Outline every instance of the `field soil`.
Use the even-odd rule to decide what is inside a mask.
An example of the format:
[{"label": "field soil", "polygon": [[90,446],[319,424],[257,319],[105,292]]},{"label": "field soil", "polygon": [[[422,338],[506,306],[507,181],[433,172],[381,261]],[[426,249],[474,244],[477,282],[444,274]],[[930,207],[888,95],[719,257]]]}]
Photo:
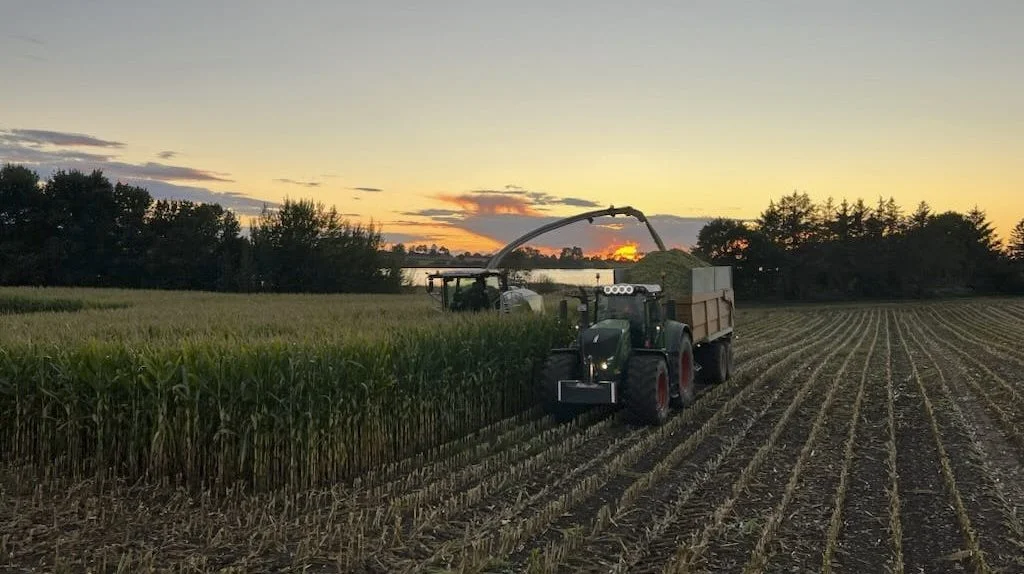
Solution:
[{"label": "field soil", "polygon": [[0,572],[217,571],[402,572],[1024,572],[1024,346],[1024,301],[981,300],[932,303],[763,308],[741,312],[735,344],[736,369],[731,381],[703,388],[695,405],[677,411],[660,427],[633,426],[611,409],[592,409],[569,423],[557,423],[535,408],[420,456],[383,467],[353,482],[312,490],[249,492],[242,487],[217,494],[152,483],[72,482],[8,464],[0,469]]}]

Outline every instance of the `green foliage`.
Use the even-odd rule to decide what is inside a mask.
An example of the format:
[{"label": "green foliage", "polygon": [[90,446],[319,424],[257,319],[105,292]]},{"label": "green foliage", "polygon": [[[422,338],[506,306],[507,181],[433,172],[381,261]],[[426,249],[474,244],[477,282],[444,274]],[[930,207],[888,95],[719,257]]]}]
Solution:
[{"label": "green foliage", "polygon": [[551,347],[563,343],[567,334],[550,318],[531,316],[438,316],[422,297],[310,296],[262,296],[96,291],[79,294],[94,304],[118,299],[133,306],[115,310],[86,310],[58,320],[47,314],[8,316],[0,338],[0,457],[31,463],[54,463],[56,472],[101,478],[111,472],[122,477],[226,485],[238,480],[260,487],[305,486],[348,478],[373,467],[429,448],[522,410],[534,401],[533,373]]},{"label": "green foliage", "polygon": [[383,240],[379,228],[343,220],[335,208],[326,209],[324,205],[307,200],[286,200],[278,210],[265,210],[252,231],[253,243],[261,283],[269,290],[281,292],[360,292],[383,291],[397,292],[401,285],[400,270],[394,266],[386,272],[381,270],[390,263],[382,257]]},{"label": "green foliage", "polygon": [[0,315],[55,311],[59,312],[78,311],[86,307],[82,300],[78,299],[36,298],[19,295],[0,294]]},{"label": "green foliage", "polygon": [[145,189],[120,183],[113,185],[99,172],[58,171],[42,185],[36,173],[21,166],[6,165],[0,172],[0,285],[107,286],[228,291],[396,291],[401,287],[400,256],[384,259],[377,251],[383,246],[379,228],[343,222],[334,209],[329,211],[308,201],[286,201],[281,210],[265,211],[253,234],[259,244],[255,254],[252,243],[241,235],[241,226],[235,215],[218,204],[170,200],[155,201]]},{"label": "green foliage", "polygon": [[908,218],[892,198],[880,199],[873,210],[863,201],[834,203],[832,198],[816,206],[806,194],[793,194],[772,202],[753,226],[722,219],[712,221],[701,230],[695,251],[718,265],[732,265],[737,292],[743,298],[832,299],[867,297],[918,297],[954,294],[1006,292],[1015,289],[1014,273],[984,212],[976,208],[966,215],[953,212],[935,214],[923,201]]},{"label": "green foliage", "polygon": [[1020,262],[1024,262],[1024,218],[1015,225],[1012,231],[1008,247],[1008,253],[1013,260]]}]

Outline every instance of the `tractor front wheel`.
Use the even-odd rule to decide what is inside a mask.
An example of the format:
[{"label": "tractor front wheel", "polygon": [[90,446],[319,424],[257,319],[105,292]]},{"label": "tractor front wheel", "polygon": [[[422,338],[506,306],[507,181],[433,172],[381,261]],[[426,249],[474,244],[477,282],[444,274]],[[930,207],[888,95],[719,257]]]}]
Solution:
[{"label": "tractor front wheel", "polygon": [[669,412],[670,377],[666,363],[663,357],[656,355],[641,354],[632,356],[628,365],[627,383],[623,391],[623,400],[625,412],[632,421],[640,424],[661,425],[667,420]]},{"label": "tractor front wheel", "polygon": [[558,401],[558,385],[560,380],[573,380],[578,378],[579,364],[577,355],[568,353],[550,355],[543,370],[542,379],[544,405],[545,411],[559,422],[566,422],[573,419],[582,409],[579,405],[562,403]]}]

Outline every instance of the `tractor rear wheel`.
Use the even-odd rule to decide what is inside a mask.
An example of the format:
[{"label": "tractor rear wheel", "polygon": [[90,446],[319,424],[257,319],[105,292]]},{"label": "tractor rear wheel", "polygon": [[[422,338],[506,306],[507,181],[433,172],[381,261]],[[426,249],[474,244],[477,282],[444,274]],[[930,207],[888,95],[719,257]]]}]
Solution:
[{"label": "tractor rear wheel", "polygon": [[695,357],[694,350],[690,336],[684,332],[679,346],[679,350],[669,355],[670,365],[670,380],[676,387],[672,401],[672,406],[683,407],[692,405],[696,398],[695,387]]},{"label": "tractor rear wheel", "polygon": [[706,374],[705,379],[708,383],[717,384],[725,382],[728,377],[728,354],[729,350],[724,340],[720,339],[712,342],[708,345],[707,360],[703,368]]},{"label": "tractor rear wheel", "polygon": [[622,393],[625,412],[632,421],[640,424],[661,425],[667,420],[669,412],[670,377],[666,363],[663,357],[651,354],[641,354],[632,356],[628,365],[627,383]]},{"label": "tractor rear wheel", "polygon": [[566,353],[560,353],[549,356],[542,373],[542,387],[545,411],[559,422],[566,422],[574,418],[583,408],[578,405],[562,403],[558,401],[558,385],[560,380],[573,380],[578,379],[579,367],[578,357],[574,354]]}]

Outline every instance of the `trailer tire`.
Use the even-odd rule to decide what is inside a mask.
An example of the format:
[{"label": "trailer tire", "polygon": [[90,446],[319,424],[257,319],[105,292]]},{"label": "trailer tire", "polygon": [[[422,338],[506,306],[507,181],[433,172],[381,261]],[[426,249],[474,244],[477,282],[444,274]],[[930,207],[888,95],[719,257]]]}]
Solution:
[{"label": "trailer tire", "polygon": [[709,384],[719,384],[724,382],[728,377],[728,349],[723,340],[720,339],[710,342],[707,346],[704,363],[702,365],[702,373],[704,373],[704,381]]},{"label": "trailer tire", "polygon": [[695,374],[696,356],[690,335],[684,332],[677,350],[669,355],[669,366],[670,380],[677,385],[677,393],[671,400],[673,406],[678,408],[692,405],[696,398],[695,385],[696,378]]},{"label": "trailer tire", "polygon": [[722,340],[726,350],[726,380],[731,379],[734,371],[733,341],[731,337]]},{"label": "trailer tire", "polygon": [[558,402],[558,384],[560,380],[569,380],[578,378],[579,365],[577,355],[568,353],[557,353],[549,356],[542,372],[542,391],[545,411],[559,422],[566,422],[572,419],[581,412],[582,406],[576,405]]},{"label": "trailer tire", "polygon": [[622,393],[625,412],[632,422],[648,425],[661,425],[667,420],[670,406],[670,377],[665,359],[661,356],[653,354],[637,354],[632,357],[628,364],[627,383]]}]

